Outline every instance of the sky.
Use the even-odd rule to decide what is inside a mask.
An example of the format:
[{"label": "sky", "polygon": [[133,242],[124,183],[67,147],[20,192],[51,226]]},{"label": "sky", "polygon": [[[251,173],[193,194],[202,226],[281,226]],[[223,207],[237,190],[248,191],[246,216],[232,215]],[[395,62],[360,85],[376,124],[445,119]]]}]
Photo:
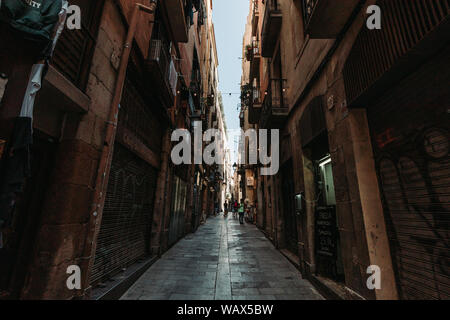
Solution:
[{"label": "sky", "polygon": [[[249,10],[249,0],[213,0],[213,18],[219,62],[219,89],[222,93],[223,97],[225,117],[228,129],[240,129],[239,118],[239,112],[236,108],[240,102],[240,85],[242,70],[242,44],[246,22]],[[236,148],[234,141],[229,141],[229,146],[232,150]],[[232,93],[231,97],[228,93]]]}]

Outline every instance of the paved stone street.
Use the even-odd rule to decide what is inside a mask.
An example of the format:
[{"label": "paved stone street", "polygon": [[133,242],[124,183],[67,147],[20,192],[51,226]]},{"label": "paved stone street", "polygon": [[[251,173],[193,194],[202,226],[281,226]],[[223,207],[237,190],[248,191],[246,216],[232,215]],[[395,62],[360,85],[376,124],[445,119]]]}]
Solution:
[{"label": "paved stone street", "polygon": [[195,234],[190,234],[180,241],[157,261],[127,292],[121,299],[162,300],[262,300],[266,299],[291,300],[300,300],[323,299],[307,280],[302,279],[300,274],[292,264],[279,252],[274,247],[254,225],[246,224],[241,226],[230,214],[227,220],[221,216],[209,218],[206,224],[200,227]]}]

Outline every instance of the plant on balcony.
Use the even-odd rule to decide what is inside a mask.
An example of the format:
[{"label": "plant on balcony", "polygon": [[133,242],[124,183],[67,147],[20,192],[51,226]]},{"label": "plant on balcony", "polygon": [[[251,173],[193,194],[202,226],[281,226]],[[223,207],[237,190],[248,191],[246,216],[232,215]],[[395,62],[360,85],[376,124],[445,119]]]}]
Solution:
[{"label": "plant on balcony", "polygon": [[250,106],[250,104],[252,97],[253,89],[251,84],[244,84],[241,88],[241,95],[240,97],[242,105],[246,107]]}]

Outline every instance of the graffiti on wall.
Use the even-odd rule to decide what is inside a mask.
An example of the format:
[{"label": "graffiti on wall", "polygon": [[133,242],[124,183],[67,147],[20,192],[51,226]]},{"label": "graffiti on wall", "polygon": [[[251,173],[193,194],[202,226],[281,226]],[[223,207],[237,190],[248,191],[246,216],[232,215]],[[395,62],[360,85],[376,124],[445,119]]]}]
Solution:
[{"label": "graffiti on wall", "polygon": [[[450,244],[449,240],[450,210],[450,152],[449,131],[439,128],[431,128],[409,137],[393,138],[389,132],[389,140],[397,142],[395,150],[404,150],[400,152],[384,151],[383,155],[378,162],[379,177],[384,199],[384,203],[393,259],[396,268],[401,294],[404,298],[410,299],[425,298],[450,299]],[[398,148],[401,141],[409,141]],[[382,143],[382,147],[389,145]]]},{"label": "graffiti on wall", "polygon": [[119,271],[126,267],[147,253],[152,220],[152,214],[156,176],[156,171],[151,167],[136,158],[122,147],[116,145],[114,159],[112,166],[103,215],[102,219],[91,282],[95,282]]}]

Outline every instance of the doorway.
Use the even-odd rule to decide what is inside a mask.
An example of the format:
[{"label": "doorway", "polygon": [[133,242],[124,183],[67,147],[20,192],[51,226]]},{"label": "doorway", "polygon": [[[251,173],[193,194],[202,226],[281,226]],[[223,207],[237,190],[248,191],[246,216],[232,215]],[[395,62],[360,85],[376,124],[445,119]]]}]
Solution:
[{"label": "doorway", "polygon": [[297,222],[295,210],[293,201],[295,196],[294,187],[294,180],[292,179],[293,165],[292,160],[290,160],[282,167],[282,191],[283,207],[284,229],[284,235],[286,247],[288,250],[298,256],[298,239]]},{"label": "doorway", "polygon": [[344,282],[344,272],[341,254],[341,246],[338,225],[338,219],[336,211],[336,198],[333,171],[331,155],[328,150],[328,139],[327,135],[323,135],[320,139],[322,143],[316,144],[323,147],[317,148],[313,154],[315,191],[316,197],[315,202],[315,251],[317,267],[316,271],[318,275],[326,277],[338,282]]},{"label": "doorway", "polygon": [[11,226],[3,230],[2,235],[2,245],[0,249],[0,296],[15,299],[20,298],[20,295],[32,257],[33,248],[41,220],[41,215],[47,190],[44,186],[49,186],[51,182],[51,176],[54,166],[55,157],[58,145],[55,140],[40,131],[35,129],[33,135],[34,142],[31,147],[31,177],[26,181],[24,192],[20,195],[15,208],[12,221]]}]

